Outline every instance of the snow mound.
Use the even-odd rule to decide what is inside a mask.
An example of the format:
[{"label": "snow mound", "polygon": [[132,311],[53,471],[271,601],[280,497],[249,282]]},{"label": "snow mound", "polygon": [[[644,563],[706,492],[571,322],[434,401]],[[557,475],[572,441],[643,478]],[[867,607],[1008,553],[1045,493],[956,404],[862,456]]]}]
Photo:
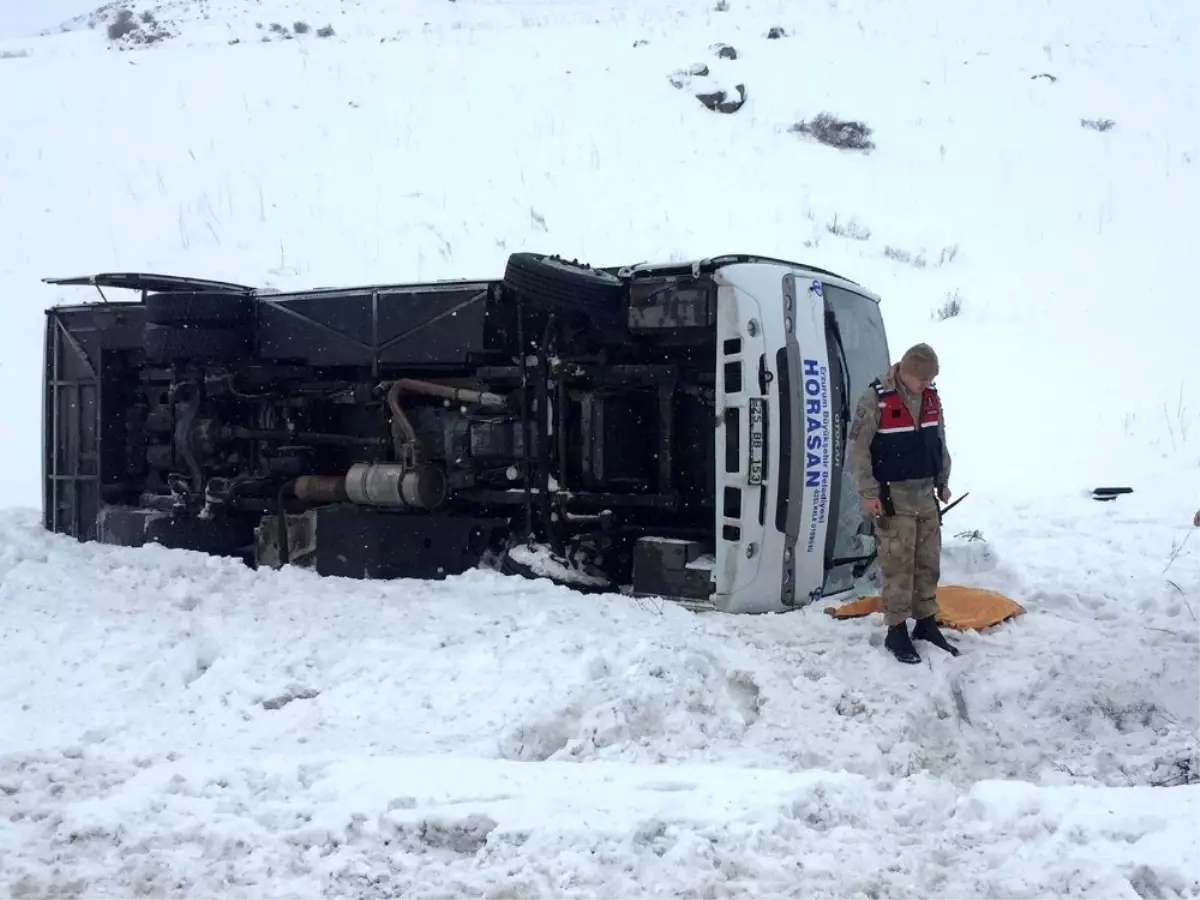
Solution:
[{"label": "snow mound", "polygon": [[662,763],[721,742],[732,746],[744,738],[758,717],[760,696],[757,684],[749,673],[729,670],[727,662],[708,650],[687,648],[661,639],[640,641],[613,659],[598,654],[583,661],[584,674],[568,690],[566,698],[547,715],[542,713],[509,729],[501,741],[501,756],[517,760],[583,760],[612,758]]}]

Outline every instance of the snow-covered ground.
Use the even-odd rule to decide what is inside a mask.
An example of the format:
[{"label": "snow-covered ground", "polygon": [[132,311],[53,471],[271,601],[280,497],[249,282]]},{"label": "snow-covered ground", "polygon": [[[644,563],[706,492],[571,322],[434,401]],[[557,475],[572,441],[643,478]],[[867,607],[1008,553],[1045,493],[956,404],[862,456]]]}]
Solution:
[{"label": "snow-covered ground", "polygon": [[[131,4],[168,37],[148,45],[107,40],[113,10],[54,36],[0,42],[0,382],[6,389],[0,476],[0,895],[7,896],[863,896],[1200,897],[1200,539],[1190,521],[1200,502],[1200,307],[1194,274],[1200,235],[1200,12],[1193,4],[780,2],[497,2],[232,3]],[[441,583],[366,583],[251,570],[191,553],[83,546],[39,531],[40,331],[44,306],[73,296],[40,285],[41,276],[139,268],[286,286],[499,274],[509,251],[554,251],[600,263],[742,251],[811,259],[879,290],[894,352],[923,339],[939,349],[957,491],[973,495],[947,517],[945,580],[1004,590],[1029,613],[989,633],[960,636],[965,655],[901,667],[883,651],[878,619],[834,621],[816,609],[784,617],[717,617],[627,598],[586,596],[485,570]],[[788,130],[824,110],[869,123],[877,147],[870,154],[839,152]],[[735,115],[709,113],[694,91],[742,82],[750,99]],[[1086,495],[1097,484],[1131,485],[1135,493],[1101,504]],[[943,321],[935,312],[955,296],[962,312]],[[703,62],[709,76],[677,76]]]},{"label": "snow-covered ground", "polygon": [[[833,620],[817,610],[781,617],[718,617],[621,597],[596,598],[482,570],[441,583],[371,583],[259,572],[194,553],[106,548],[43,536],[29,513],[0,520],[4,660],[0,664],[0,719],[7,724],[0,770],[0,887],[15,896],[395,896],[777,896],[1195,896],[1200,890],[1200,787],[1147,787],[1177,777],[1176,761],[1194,756],[1196,634],[1137,553],[1113,554],[1111,567],[1131,570],[1135,583],[1064,585],[1061,564],[1026,550],[1013,528],[997,535],[1020,565],[977,541],[956,541],[948,554],[954,575],[1017,588],[1031,613],[992,634],[963,636],[961,659],[932,655],[923,667],[900,666],[881,650],[877,622]],[[1115,513],[1092,535],[1048,535],[1063,546],[1145,523],[1140,512]]]}]

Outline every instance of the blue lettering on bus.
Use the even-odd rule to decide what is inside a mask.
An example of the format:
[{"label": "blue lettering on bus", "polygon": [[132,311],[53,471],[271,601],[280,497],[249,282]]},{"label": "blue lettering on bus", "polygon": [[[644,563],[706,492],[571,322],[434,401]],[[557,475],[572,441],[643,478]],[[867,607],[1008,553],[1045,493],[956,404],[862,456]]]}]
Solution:
[{"label": "blue lettering on bus", "polygon": [[824,441],[821,416],[822,406],[822,396],[821,368],[815,359],[803,359],[806,424],[805,455],[805,488],[818,488],[821,484],[821,473],[819,468],[822,460],[820,452]]},{"label": "blue lettering on bus", "polygon": [[814,552],[818,524],[825,521],[829,496],[829,443],[827,437],[829,432],[830,416],[827,400],[827,370],[815,359],[803,359],[802,364],[802,393],[804,400],[805,434],[803,448],[805,459],[804,485],[806,490],[812,490],[813,502],[808,530],[807,551]]}]

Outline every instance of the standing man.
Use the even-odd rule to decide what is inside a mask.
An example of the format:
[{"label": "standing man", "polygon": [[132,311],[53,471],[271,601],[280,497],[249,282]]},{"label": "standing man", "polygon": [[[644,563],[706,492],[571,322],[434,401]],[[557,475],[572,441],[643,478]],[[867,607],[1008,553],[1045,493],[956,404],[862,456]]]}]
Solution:
[{"label": "standing man", "polygon": [[[850,464],[864,514],[874,519],[878,559],[883,580],[882,599],[888,632],[884,645],[902,662],[915,664],[921,661],[911,639],[925,640],[957,656],[959,652],[942,634],[936,622],[936,590],[940,575],[941,530],[939,501],[948,503],[951,460],[947,448],[941,403],[933,382],[939,370],[938,359],[931,346],[920,342],[906,351],[900,361],[872,383],[860,398],[850,432]],[[906,622],[911,615],[917,621],[910,638]]]}]

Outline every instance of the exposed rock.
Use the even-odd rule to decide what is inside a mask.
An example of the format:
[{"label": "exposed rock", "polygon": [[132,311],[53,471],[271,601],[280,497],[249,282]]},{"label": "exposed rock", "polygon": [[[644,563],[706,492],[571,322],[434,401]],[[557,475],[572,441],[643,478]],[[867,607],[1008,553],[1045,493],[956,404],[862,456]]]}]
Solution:
[{"label": "exposed rock", "polygon": [[744,104],[746,100],[746,92],[744,84],[738,84],[734,87],[738,95],[736,99],[730,97],[724,89],[709,93],[701,93],[696,95],[697,99],[709,109],[715,112],[726,114],[736,113]]}]

